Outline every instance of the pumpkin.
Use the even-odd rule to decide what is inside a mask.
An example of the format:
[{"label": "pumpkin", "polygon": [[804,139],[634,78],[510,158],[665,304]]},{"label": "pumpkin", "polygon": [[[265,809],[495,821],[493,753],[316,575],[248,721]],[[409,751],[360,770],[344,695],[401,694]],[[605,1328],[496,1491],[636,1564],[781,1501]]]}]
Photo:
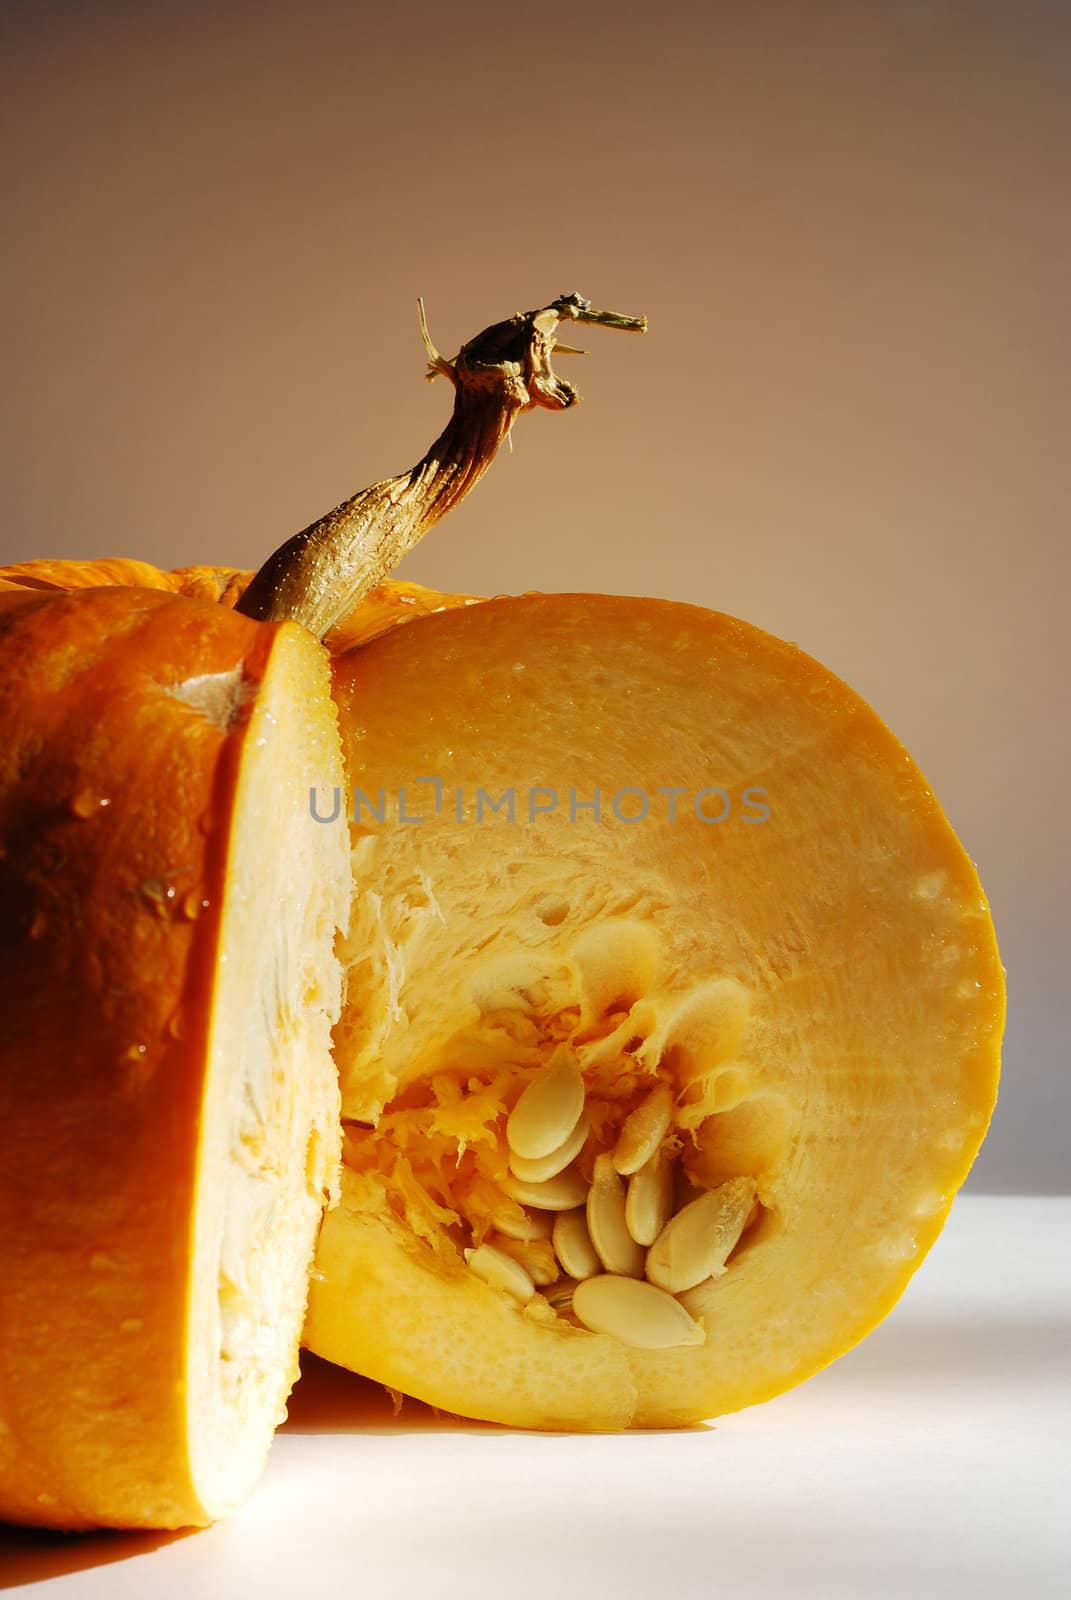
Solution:
[{"label": "pumpkin", "polygon": [[[430,370],[454,384],[452,421],[417,469],[365,491],[281,547],[255,576],[215,567],[161,573],[137,563],[29,564],[0,573],[0,794],[12,1035],[0,1046],[5,1241],[0,1279],[0,1514],[62,1526],[202,1523],[231,1509],[254,1480],[289,1389],[314,1237],[319,1234],[303,1338],[317,1354],[457,1413],[537,1428],[679,1425],[778,1393],[852,1345],[888,1310],[935,1237],[983,1137],[996,1093],[1004,982],[978,878],[921,775],[872,710],[804,653],[731,618],[667,602],[537,594],[478,603],[390,583],[389,567],[477,480],[522,409],[574,403],[550,363],[562,319],[639,327],[572,296],[487,330],[447,362],[425,336]],[[338,1092],[328,1059],[329,1029],[341,1085],[342,1171],[337,1175]]]},{"label": "pumpkin", "polygon": [[27,562],[0,571],[0,990],[7,1022],[0,1044],[0,1518],[60,1527],[201,1525],[234,1509],[257,1476],[294,1379],[313,1248],[324,1206],[336,1198],[341,1129],[330,1033],[342,1000],[335,938],[348,922],[351,882],[345,831],[319,828],[309,819],[308,782],[343,782],[328,655],[427,611],[468,601],[384,580],[390,565],[480,477],[521,409],[572,403],[568,385],[544,385],[552,329],[564,316],[584,319],[587,303],[570,299],[488,330],[448,365],[456,387],[452,420],[415,470],[362,492],[282,548],[257,576],[217,566],[163,572],[140,561]]}]

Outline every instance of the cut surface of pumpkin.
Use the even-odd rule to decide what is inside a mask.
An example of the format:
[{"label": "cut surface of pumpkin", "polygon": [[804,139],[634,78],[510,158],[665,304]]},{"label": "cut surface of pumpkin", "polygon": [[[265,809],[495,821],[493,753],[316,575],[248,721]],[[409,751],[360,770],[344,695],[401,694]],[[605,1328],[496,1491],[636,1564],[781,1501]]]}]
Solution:
[{"label": "cut surface of pumpkin", "polygon": [[296,624],[259,625],[220,607],[165,593],[115,586],[70,593],[0,593],[0,997],[5,1023],[0,1046],[0,1517],[63,1528],[202,1524],[235,1508],[258,1475],[293,1381],[311,1257],[323,1206],[337,1189],[338,1092],[329,1031],[340,1010],[340,972],[333,944],[348,915],[349,868],[343,840],[308,821],[307,773],[341,773],[337,726],[324,651]]},{"label": "cut surface of pumpkin", "polygon": [[355,897],[344,945],[345,1003],[335,1034],[345,1130],[341,1204],[324,1219],[304,1340],[314,1352],[452,1412],[529,1427],[608,1429],[686,1424],[762,1400],[807,1377],[854,1344],[890,1309],[934,1239],[982,1140],[996,1095],[1004,984],[989,914],[975,871],[921,774],[874,711],[801,650],[729,617],[669,602],[586,595],[527,595],[421,619],[333,662],[348,783]]}]

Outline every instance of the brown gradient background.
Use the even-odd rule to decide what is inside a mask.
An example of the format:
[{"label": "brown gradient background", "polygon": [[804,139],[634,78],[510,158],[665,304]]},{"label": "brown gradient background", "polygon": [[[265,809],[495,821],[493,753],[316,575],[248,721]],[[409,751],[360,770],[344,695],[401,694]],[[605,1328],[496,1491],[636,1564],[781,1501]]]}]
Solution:
[{"label": "brown gradient background", "polygon": [[424,386],[414,298],[426,296],[433,335],[447,354],[486,323],[569,290],[652,320],[647,340],[590,330],[588,361],[567,366],[586,396],[578,412],[521,419],[515,444],[470,501],[404,565],[407,577],[469,591],[597,589],[689,599],[740,615],[798,642],[858,687],[914,752],[980,867],[1001,932],[1012,1002],[1002,1105],[973,1183],[996,1190],[1067,1187],[1067,673],[1068,339],[1071,8],[1060,0],[740,3],[587,6],[16,4],[6,1],[0,42],[9,176],[4,216],[3,559],[131,554],[165,565],[204,561],[256,565],[280,540],[365,483],[416,461],[449,409],[445,385]]}]

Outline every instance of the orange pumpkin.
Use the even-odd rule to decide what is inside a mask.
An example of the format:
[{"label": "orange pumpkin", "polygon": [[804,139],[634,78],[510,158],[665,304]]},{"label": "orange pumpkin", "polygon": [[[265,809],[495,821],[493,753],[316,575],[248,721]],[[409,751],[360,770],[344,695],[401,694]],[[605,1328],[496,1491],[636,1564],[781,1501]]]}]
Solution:
[{"label": "orange pumpkin", "polygon": [[[737,620],[662,601],[534,595],[478,603],[385,581],[391,563],[478,478],[521,409],[573,403],[550,364],[561,319],[635,326],[572,297],[488,330],[447,363],[428,343],[430,368],[455,384],[452,422],[413,473],[373,486],[283,546],[254,577],[222,567],[159,572],[140,563],[32,563],[0,573],[0,787],[9,1014],[21,1020],[0,1051],[4,1152],[0,1220],[22,1230],[0,1264],[0,1319],[16,1333],[0,1350],[0,1513],[60,1525],[202,1522],[229,1509],[254,1478],[286,1397],[322,1194],[335,1195],[338,1120],[327,1030],[341,1079],[342,1194],[321,1225],[304,1339],[318,1354],[454,1411],[534,1428],[678,1425],[756,1401],[804,1378],[858,1340],[892,1305],[934,1238],[982,1140],[995,1098],[1005,995],[991,921],[975,872],[921,775],[871,709],[803,653]],[[309,788],[346,796],[333,826],[309,821]],[[401,794],[423,781],[430,802],[414,825]]]}]

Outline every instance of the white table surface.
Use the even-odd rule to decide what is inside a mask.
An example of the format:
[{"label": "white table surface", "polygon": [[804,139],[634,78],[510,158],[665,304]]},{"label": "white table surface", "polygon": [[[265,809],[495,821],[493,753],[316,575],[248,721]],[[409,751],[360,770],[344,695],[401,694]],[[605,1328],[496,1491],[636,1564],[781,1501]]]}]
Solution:
[{"label": "white table surface", "polygon": [[533,1435],[443,1421],[412,1401],[395,1420],[385,1394],[373,1386],[310,1359],[258,1490],[238,1516],[209,1530],[182,1535],[102,1534],[66,1537],[0,1527],[0,1587],[53,1600],[244,1600],[249,1597],[418,1597],[424,1600],[562,1600],[619,1597],[839,1597],[1071,1596],[1071,1200],[966,1196],[894,1313],[864,1344],[800,1388],[772,1402],[691,1432],[592,1437]]}]

